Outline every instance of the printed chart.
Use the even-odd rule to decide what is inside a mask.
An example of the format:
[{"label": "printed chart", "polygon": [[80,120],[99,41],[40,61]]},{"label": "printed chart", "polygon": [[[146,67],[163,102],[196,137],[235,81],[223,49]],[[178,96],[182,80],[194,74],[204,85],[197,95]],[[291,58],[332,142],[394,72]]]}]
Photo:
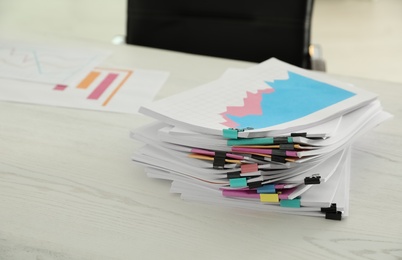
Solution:
[{"label": "printed chart", "polygon": [[[132,70],[115,69],[99,68],[95,68],[88,73],[85,77],[81,79],[77,85],[70,86],[62,84],[57,84],[52,90],[59,91],[66,91],[68,90],[76,92],[75,94],[82,95],[82,94],[86,96],[85,99],[90,100],[93,102],[97,102],[100,106],[107,106],[112,99],[118,92],[132,75],[134,71]],[[80,94],[77,92],[81,92]]]},{"label": "printed chart", "polygon": [[45,83],[52,83],[56,84],[62,82],[69,82],[76,77],[80,77],[108,56],[109,52],[79,49],[57,48],[50,46],[41,46],[30,44],[12,43],[0,41],[0,77]]},{"label": "printed chart", "polygon": [[47,84],[7,79],[0,79],[0,99],[10,101],[65,107],[105,111],[129,113],[137,113],[140,106],[153,100],[156,94],[168,78],[169,73],[161,71],[133,69],[97,68],[91,70],[85,75],[73,84]]},{"label": "printed chart", "polygon": [[226,112],[221,114],[226,121],[222,124],[228,127],[237,128],[245,128],[251,126],[258,128],[264,128],[292,121],[306,116],[342,101],[355,95],[355,93],[292,72],[288,71],[288,79],[282,80],[266,81],[267,89],[259,90],[255,93],[247,92],[246,97],[242,106],[228,106]]},{"label": "printed chart", "polygon": [[156,94],[169,76],[168,72],[125,68],[113,68],[99,67],[102,61],[111,54],[107,50],[63,48],[38,44],[31,44],[20,42],[11,42],[0,40],[0,100],[55,106],[127,113],[136,113],[141,105],[152,101]]}]

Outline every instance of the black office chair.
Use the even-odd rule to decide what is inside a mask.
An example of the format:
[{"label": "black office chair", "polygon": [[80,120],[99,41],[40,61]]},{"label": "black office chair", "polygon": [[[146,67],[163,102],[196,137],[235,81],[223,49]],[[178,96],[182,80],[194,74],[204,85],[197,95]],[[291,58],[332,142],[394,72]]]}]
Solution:
[{"label": "black office chair", "polygon": [[314,0],[250,0],[246,1],[234,0],[206,0],[200,1],[170,0],[128,0],[126,43],[196,54],[256,62],[261,62],[269,58],[274,57],[297,66],[310,69],[314,67],[309,50],[310,46],[310,40],[311,20]]}]

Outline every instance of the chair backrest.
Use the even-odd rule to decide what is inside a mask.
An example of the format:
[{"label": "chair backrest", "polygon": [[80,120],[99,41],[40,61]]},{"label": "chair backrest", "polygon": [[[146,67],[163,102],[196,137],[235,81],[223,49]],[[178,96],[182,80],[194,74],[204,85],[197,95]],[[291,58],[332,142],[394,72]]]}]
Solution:
[{"label": "chair backrest", "polygon": [[314,0],[250,0],[246,1],[234,0],[207,0],[199,1],[177,0],[128,0],[126,43],[190,53],[257,62],[261,62],[271,57],[275,57],[282,60],[300,67],[309,68],[311,67],[308,51],[310,40],[311,19]]}]

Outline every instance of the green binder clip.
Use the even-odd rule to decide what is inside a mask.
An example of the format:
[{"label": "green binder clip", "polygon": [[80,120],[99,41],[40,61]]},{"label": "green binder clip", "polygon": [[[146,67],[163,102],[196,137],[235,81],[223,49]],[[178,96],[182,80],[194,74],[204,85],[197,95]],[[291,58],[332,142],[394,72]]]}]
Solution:
[{"label": "green binder clip", "polygon": [[287,199],[284,199],[280,200],[280,206],[282,207],[299,208],[301,207],[301,203],[300,198],[296,198],[291,200]]},{"label": "green binder clip", "polygon": [[240,178],[230,179],[229,181],[230,187],[235,188],[247,187],[247,179],[243,177],[244,178]]},{"label": "green binder clip", "polygon": [[223,129],[223,137],[229,139],[238,139],[238,133],[240,132],[244,132],[246,130],[251,130],[254,128],[248,127],[246,128],[241,129],[233,128]]}]

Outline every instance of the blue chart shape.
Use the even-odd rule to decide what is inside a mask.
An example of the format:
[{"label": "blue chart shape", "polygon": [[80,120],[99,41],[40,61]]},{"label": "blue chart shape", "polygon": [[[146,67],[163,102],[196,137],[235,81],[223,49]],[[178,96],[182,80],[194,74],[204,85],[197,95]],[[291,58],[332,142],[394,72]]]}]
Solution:
[{"label": "blue chart shape", "polygon": [[237,123],[239,128],[253,127],[254,128],[262,128],[269,127],[288,122],[298,119],[316,112],[356,95],[355,93],[339,88],[329,84],[311,79],[292,72],[288,72],[289,78],[285,80],[274,80],[274,82],[264,82],[275,90],[270,93],[262,93],[261,105],[262,115],[252,115],[240,116],[225,114],[229,119]]}]

